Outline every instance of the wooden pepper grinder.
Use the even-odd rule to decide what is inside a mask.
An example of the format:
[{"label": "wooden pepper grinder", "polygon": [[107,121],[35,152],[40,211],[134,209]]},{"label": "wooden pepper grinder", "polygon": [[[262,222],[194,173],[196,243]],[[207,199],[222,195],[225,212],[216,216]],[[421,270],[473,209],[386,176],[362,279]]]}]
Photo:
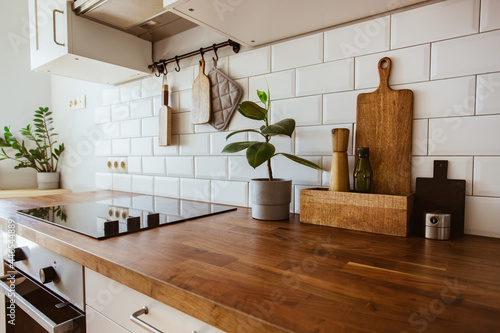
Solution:
[{"label": "wooden pepper grinder", "polygon": [[349,129],[343,128],[338,128],[336,129],[332,129],[332,141],[333,149],[330,180],[329,189],[331,191],[349,192],[349,181],[348,158],[347,152],[349,139]]}]

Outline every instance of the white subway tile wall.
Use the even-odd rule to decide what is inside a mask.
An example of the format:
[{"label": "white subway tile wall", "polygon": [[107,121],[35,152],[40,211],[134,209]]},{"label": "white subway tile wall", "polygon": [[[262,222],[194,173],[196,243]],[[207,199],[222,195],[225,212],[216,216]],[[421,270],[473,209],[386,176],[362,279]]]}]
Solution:
[{"label": "white subway tile wall", "polygon": [[481,0],[481,16],[480,31],[482,32],[496,29],[500,29],[500,1],[496,0]]},{"label": "white subway tile wall", "polygon": [[[332,150],[331,143],[331,128],[350,128],[349,163],[352,171],[354,161],[353,150],[356,125],[357,95],[372,92],[379,84],[378,61],[385,56],[392,58],[391,88],[396,89],[411,89],[414,94],[412,189],[414,190],[416,177],[432,177],[433,160],[449,160],[449,179],[466,179],[466,233],[500,237],[499,209],[500,205],[500,183],[495,176],[500,164],[500,0],[457,0],[442,2],[328,30],[228,56],[220,60],[219,67],[242,87],[244,100],[259,101],[255,89],[267,90],[266,79],[270,87],[271,101],[270,117],[273,122],[289,117],[296,119],[296,133],[291,137],[272,137],[278,152],[293,153],[323,166],[323,172],[307,168],[280,156],[272,160],[274,176],[293,179],[293,189],[291,210],[298,213],[300,208],[300,188],[328,186]],[[169,103],[174,111],[172,145],[164,148],[158,145],[158,116],[162,79],[153,76],[102,91],[102,107],[95,108],[94,119],[102,131],[102,136],[96,143],[95,153],[103,164],[109,158],[128,157],[128,173],[106,172],[103,166],[96,174],[96,187],[243,206],[249,206],[249,180],[267,177],[266,164],[254,169],[248,165],[244,151],[233,155],[221,152],[226,143],[248,140],[261,140],[258,135],[242,133],[225,140],[229,131],[218,132],[209,125],[192,126],[190,122],[191,92],[193,81],[198,72],[196,66],[188,66],[178,72],[168,71]],[[227,130],[258,129],[263,123],[245,118],[236,111]]]}]

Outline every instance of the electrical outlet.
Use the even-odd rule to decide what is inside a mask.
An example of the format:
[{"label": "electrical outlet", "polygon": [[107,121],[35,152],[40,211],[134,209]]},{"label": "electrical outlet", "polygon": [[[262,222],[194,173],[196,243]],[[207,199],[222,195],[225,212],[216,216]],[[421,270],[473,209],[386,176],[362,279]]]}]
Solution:
[{"label": "electrical outlet", "polygon": [[128,158],[124,157],[120,158],[108,158],[107,162],[106,163],[107,169],[109,172],[118,173],[127,173],[128,171]]},{"label": "electrical outlet", "polygon": [[81,109],[86,108],[86,95],[84,94],[82,95],[70,98],[68,105],[69,106],[69,110],[77,110]]}]

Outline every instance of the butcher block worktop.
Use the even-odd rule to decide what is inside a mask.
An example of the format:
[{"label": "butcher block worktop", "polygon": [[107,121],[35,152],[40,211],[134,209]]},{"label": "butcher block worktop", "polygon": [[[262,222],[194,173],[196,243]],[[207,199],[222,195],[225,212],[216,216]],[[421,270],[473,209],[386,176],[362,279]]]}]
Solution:
[{"label": "butcher block worktop", "polygon": [[[298,216],[292,215],[289,221],[253,221],[250,209],[240,208],[235,211],[100,241],[45,223],[17,216],[14,210],[32,207],[75,203],[135,195],[121,192],[100,191],[27,198],[0,199],[0,217],[16,219],[18,234],[155,299],[228,332],[498,332],[500,326],[500,239],[468,236],[450,241],[442,241],[386,236],[299,223]],[[4,229],[8,222],[2,220]]]}]

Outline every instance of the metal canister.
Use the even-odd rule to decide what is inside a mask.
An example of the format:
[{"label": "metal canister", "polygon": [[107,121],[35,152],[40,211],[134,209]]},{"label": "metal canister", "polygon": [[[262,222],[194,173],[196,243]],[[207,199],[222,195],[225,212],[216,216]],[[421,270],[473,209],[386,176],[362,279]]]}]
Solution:
[{"label": "metal canister", "polygon": [[446,213],[429,212],[425,214],[425,237],[429,239],[442,240],[447,240],[450,238],[451,222],[451,215]]}]

